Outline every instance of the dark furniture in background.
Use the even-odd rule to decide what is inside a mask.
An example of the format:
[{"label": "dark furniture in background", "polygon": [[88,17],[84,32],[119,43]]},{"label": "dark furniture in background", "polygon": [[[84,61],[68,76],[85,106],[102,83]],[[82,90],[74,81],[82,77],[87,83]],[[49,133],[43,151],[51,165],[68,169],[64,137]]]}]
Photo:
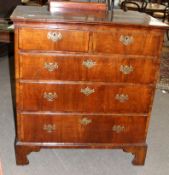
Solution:
[{"label": "dark furniture in background", "polygon": [[43,5],[48,2],[46,1],[48,0],[33,0],[36,1],[38,4]]},{"label": "dark furniture in background", "polygon": [[168,22],[169,11],[168,8],[168,3],[164,1],[151,1],[147,2],[144,0],[122,0],[120,5],[121,9],[122,9],[126,11],[128,10],[132,10],[146,13],[156,18],[160,19],[164,22]]},{"label": "dark furniture in background", "polygon": [[[17,5],[21,5],[22,4],[22,0],[1,0],[0,3],[0,42],[3,43],[8,43],[13,42],[13,29],[8,28],[12,23],[9,18],[11,14],[16,7]],[[22,5],[43,5],[48,1],[46,0],[31,0],[27,3]],[[2,47],[2,44],[0,44],[0,51]]]},{"label": "dark furniture in background", "polygon": [[2,0],[4,1],[0,1],[0,42],[7,43],[11,42],[12,40],[13,42],[13,32],[12,30],[8,28],[11,23],[11,21],[9,19],[10,16],[13,11],[17,5],[21,4],[21,1],[19,0]]},{"label": "dark furniture in background", "polygon": [[47,0],[25,0],[27,1],[22,0],[22,4],[24,5],[33,6],[40,6],[44,5],[49,1]]},{"label": "dark furniture in background", "polygon": [[139,1],[131,0],[125,0],[123,1],[122,1],[120,6],[122,10],[123,9],[125,11],[130,10],[139,11],[140,12],[144,12],[147,5],[147,2],[145,1],[141,1],[137,0]]},{"label": "dark furniture in background", "polygon": [[6,55],[10,52],[13,52],[13,46],[10,46],[14,44],[10,44],[8,43],[13,43],[14,37],[13,29],[11,29],[8,27],[12,24],[10,20],[10,18],[9,20],[11,14],[17,5],[21,4],[21,1],[19,0],[1,0],[0,3],[0,56],[2,56]]},{"label": "dark furniture in background", "polygon": [[17,5],[21,3],[21,1],[19,0],[2,0],[4,1],[0,1],[0,20],[3,21],[7,19],[9,19],[9,17],[12,12]]}]

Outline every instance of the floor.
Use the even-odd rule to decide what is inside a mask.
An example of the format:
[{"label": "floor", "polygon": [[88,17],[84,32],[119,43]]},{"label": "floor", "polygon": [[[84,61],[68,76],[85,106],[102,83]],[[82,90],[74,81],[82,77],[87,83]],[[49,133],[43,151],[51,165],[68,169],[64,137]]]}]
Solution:
[{"label": "floor", "polygon": [[0,112],[0,158],[1,158],[4,175],[48,175],[46,174],[55,175],[110,175],[112,174],[117,175],[168,175],[169,173],[169,112],[169,94],[163,94],[159,89],[156,93],[148,135],[147,142],[149,146],[146,161],[144,166],[134,166],[131,164],[132,156],[130,153],[125,153],[120,150],[72,150],[50,150],[44,149],[37,153],[31,153],[29,156],[30,164],[26,166],[16,166],[15,161],[14,146],[14,141],[15,135],[13,113],[11,97],[10,84],[8,64],[8,57],[0,57]]}]

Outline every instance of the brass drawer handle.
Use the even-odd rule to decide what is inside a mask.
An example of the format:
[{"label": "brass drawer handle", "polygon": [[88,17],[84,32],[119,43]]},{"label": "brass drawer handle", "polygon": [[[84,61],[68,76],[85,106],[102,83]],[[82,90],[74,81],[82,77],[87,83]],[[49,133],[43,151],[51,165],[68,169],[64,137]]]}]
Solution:
[{"label": "brass drawer handle", "polygon": [[91,88],[87,87],[83,89],[81,88],[80,92],[87,96],[88,96],[96,91],[93,89],[89,89]]},{"label": "brass drawer handle", "polygon": [[80,124],[85,125],[85,126],[91,123],[92,121],[92,120],[85,117],[86,118],[84,118],[80,120]]},{"label": "brass drawer handle", "polygon": [[49,63],[45,62],[44,64],[44,68],[48,70],[49,72],[53,72],[54,70],[58,69],[58,64],[55,62],[56,63],[48,62]]},{"label": "brass drawer handle", "polygon": [[58,97],[56,93],[54,92],[55,93],[49,92],[44,92],[43,96],[45,100],[46,98],[47,101],[51,101],[49,102],[53,101]]},{"label": "brass drawer handle", "polygon": [[116,94],[115,99],[122,103],[128,100],[129,98],[127,94]]},{"label": "brass drawer handle", "polygon": [[51,133],[51,132],[56,130],[56,128],[55,124],[44,124],[43,129],[43,130],[49,132],[47,133]]},{"label": "brass drawer handle", "polygon": [[130,64],[130,66],[126,65],[121,65],[120,67],[120,71],[124,74],[126,75],[131,73],[131,71],[132,73],[134,69],[133,68]]},{"label": "brass drawer handle", "polygon": [[134,41],[133,36],[123,35],[121,35],[120,38],[120,42],[126,46],[132,44]]},{"label": "brass drawer handle", "polygon": [[112,131],[117,132],[115,133],[120,133],[125,131],[125,127],[120,125],[115,125],[112,127]]},{"label": "brass drawer handle", "polygon": [[47,37],[48,39],[54,41],[52,42],[56,42],[62,39],[62,34],[59,32],[48,32]]},{"label": "brass drawer handle", "polygon": [[96,64],[97,63],[91,60],[86,60],[82,62],[82,65],[89,69],[95,66]]}]

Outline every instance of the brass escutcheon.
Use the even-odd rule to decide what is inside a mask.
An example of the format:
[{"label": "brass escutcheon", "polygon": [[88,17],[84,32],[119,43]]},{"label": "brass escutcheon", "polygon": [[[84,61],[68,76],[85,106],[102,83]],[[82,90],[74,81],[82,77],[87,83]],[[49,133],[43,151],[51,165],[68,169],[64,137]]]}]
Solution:
[{"label": "brass escutcheon", "polygon": [[47,37],[48,39],[54,41],[52,42],[56,42],[62,39],[62,34],[59,32],[48,32]]},{"label": "brass escutcheon", "polygon": [[87,87],[83,89],[81,88],[80,92],[87,96],[88,96],[96,91],[93,89],[89,89],[91,88]]},{"label": "brass escutcheon", "polygon": [[115,99],[122,103],[128,100],[129,98],[127,94],[116,94]]},{"label": "brass escutcheon", "polygon": [[125,131],[125,127],[120,125],[114,125],[112,128],[113,131],[117,133],[124,132]]},{"label": "brass escutcheon", "polygon": [[92,121],[92,120],[85,117],[86,118],[81,119],[80,122],[81,124],[86,126],[87,125],[91,123]]},{"label": "brass escutcheon", "polygon": [[53,101],[58,97],[56,93],[54,92],[55,93],[49,92],[44,92],[43,96],[46,100],[51,102],[52,101]]},{"label": "brass escutcheon", "polygon": [[91,60],[86,60],[82,62],[82,65],[89,69],[95,66],[96,64],[97,63]]},{"label": "brass escutcheon", "polygon": [[123,35],[121,35],[119,41],[120,39],[120,42],[126,46],[132,44],[134,41],[133,36]]},{"label": "brass escutcheon", "polygon": [[126,75],[131,73],[131,71],[132,73],[134,69],[133,68],[130,64],[130,66],[126,65],[121,65],[120,67],[120,71],[124,74]]},{"label": "brass escutcheon", "polygon": [[48,70],[49,72],[53,72],[54,70],[58,69],[58,64],[55,62],[56,63],[48,62],[49,63],[45,62],[44,64],[44,68]]},{"label": "brass escutcheon", "polygon": [[44,124],[43,129],[44,130],[48,132],[48,133],[52,133],[51,132],[56,130],[56,128],[55,124]]}]

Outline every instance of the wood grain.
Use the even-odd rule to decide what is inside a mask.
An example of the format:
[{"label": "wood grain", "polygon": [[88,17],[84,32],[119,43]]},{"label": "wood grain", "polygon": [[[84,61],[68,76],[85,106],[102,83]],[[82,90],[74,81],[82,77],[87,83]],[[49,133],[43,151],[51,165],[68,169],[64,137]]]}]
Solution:
[{"label": "wood grain", "polygon": [[[82,81],[90,81],[97,82],[101,81],[108,82],[114,82],[119,83],[123,82],[130,83],[142,83],[153,84],[156,80],[156,76],[159,65],[159,60],[154,57],[147,57],[135,56],[115,55],[108,56],[102,55],[97,55],[87,54],[89,55],[79,54],[36,54],[24,53],[19,56],[20,66],[20,79],[31,80],[59,80]],[[121,66],[125,66],[132,67],[133,70],[131,72],[127,73],[121,71]],[[91,63],[92,66],[87,67],[87,63]],[[47,65],[51,65],[51,69],[47,68],[46,64]],[[52,68],[53,64],[53,70]]]},{"label": "wood grain", "polygon": [[42,148],[58,148],[56,149],[62,148],[73,149],[71,148],[81,149],[79,148],[92,149],[123,149],[124,152],[132,153],[134,156],[133,160],[132,161],[133,165],[144,165],[146,156],[147,149],[147,145],[146,143],[134,144],[118,144],[110,143],[112,144],[105,143],[107,144],[101,143],[97,144],[97,143],[57,143],[50,143],[44,142],[46,143],[28,142],[21,142],[17,141],[15,145],[15,149],[17,158],[17,165],[22,165],[29,164],[29,161],[27,155],[31,153],[31,152],[38,151]]},{"label": "wood grain", "polygon": [[102,11],[100,10],[106,11],[107,9],[106,3],[89,2],[67,1],[61,2],[63,1],[61,1],[49,0],[49,9],[51,12],[60,11],[67,9],[74,10],[72,9],[77,10],[93,10]]},{"label": "wood grain", "polygon": [[[106,148],[121,149],[134,155],[133,165],[143,165],[145,161],[147,147],[146,140],[156,83],[158,78],[159,72],[160,55],[163,41],[163,35],[168,26],[160,22],[153,23],[153,19],[143,13],[129,12],[126,13],[120,10],[116,10],[112,13],[108,12],[105,13],[88,10],[68,10],[59,11],[54,14],[49,13],[46,7],[17,7],[11,18],[13,19],[15,27],[15,52],[16,108],[16,141],[15,145],[16,157],[16,163],[20,165],[29,164],[27,155],[34,151],[38,151],[42,148]],[[125,66],[126,70],[122,71],[121,66]],[[131,71],[127,73],[129,67]]]},{"label": "wood grain", "polygon": [[[27,111],[47,111],[54,112],[58,111],[73,112],[77,111],[78,112],[90,112],[95,113],[93,112],[116,113],[148,113],[150,109],[151,105],[151,97],[154,92],[154,88],[146,86],[140,86],[132,85],[134,86],[119,85],[93,84],[95,83],[85,84],[86,83],[80,84],[65,84],[61,82],[57,84],[33,83],[24,83],[20,84],[20,101],[18,107],[20,110]],[[47,100],[44,96],[44,93],[49,93],[56,94],[56,98],[51,101]],[[124,102],[120,102],[116,97],[119,93],[119,95],[123,94],[128,96],[128,100],[124,100]],[[89,95],[86,95],[80,91],[87,89],[86,88],[90,89],[95,91]]]},{"label": "wood grain", "polygon": [[[35,50],[48,50],[55,51],[77,51],[81,52],[84,51],[84,52],[88,51],[89,33],[89,32],[82,31],[64,30],[50,30],[30,28],[23,28],[19,30],[19,47],[20,49]],[[57,41],[53,41],[53,40],[48,38],[48,35],[50,31],[53,35],[57,36],[56,35],[60,34],[62,38],[61,39]]]},{"label": "wood grain", "polygon": [[[159,43],[161,42],[161,38],[163,34],[159,31],[160,32],[156,32],[149,30],[129,29],[115,28],[114,31],[110,32],[94,32],[93,35],[93,48],[94,52],[100,52],[118,54],[126,54],[143,55],[148,56],[146,55],[154,56],[158,55],[159,49]],[[123,44],[120,40],[121,37],[127,37],[132,38],[132,42],[131,43],[127,45]]]},{"label": "wood grain", "polygon": [[[74,115],[68,114],[64,115],[29,115],[23,114],[25,115],[21,115],[21,120],[22,126],[20,126],[21,134],[19,138],[20,141],[31,142],[58,142],[93,143],[129,143],[143,142],[145,139],[145,126],[147,118],[144,116],[137,117],[139,116],[118,116],[106,115],[108,116],[100,115]],[[54,125],[55,129],[50,132],[44,129],[44,125]],[[113,131],[113,126],[125,128],[120,131]],[[82,124],[82,121],[86,119],[91,122],[87,124]]]}]

